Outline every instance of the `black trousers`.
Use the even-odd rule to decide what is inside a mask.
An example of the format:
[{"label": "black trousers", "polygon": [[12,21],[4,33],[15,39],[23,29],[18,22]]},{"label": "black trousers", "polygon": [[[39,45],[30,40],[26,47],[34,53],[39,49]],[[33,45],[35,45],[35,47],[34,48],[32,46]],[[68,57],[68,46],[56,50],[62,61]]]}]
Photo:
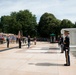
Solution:
[{"label": "black trousers", "polygon": [[7,41],[7,48],[9,48],[9,41]]},{"label": "black trousers", "polygon": [[68,65],[70,65],[70,57],[69,53],[70,49],[68,48],[65,49],[65,53],[66,63]]},{"label": "black trousers", "polygon": [[19,48],[21,48],[21,39],[19,39]]},{"label": "black trousers", "polygon": [[30,42],[28,42],[28,49],[30,46]]}]

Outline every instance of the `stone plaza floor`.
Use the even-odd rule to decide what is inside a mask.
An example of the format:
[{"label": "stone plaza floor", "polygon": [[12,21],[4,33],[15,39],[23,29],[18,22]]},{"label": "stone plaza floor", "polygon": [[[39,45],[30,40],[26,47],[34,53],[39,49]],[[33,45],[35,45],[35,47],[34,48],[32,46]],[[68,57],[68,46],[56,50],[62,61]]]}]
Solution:
[{"label": "stone plaza floor", "polygon": [[37,42],[37,45],[34,45],[33,42],[30,48],[27,48],[27,45],[23,45],[21,49],[18,48],[18,44],[10,44],[10,48],[7,49],[6,46],[6,44],[0,45],[0,75],[76,75],[76,57],[73,56],[72,52],[70,52],[70,54],[71,66],[64,66],[65,62],[65,55],[64,53],[60,53],[60,48],[59,48],[57,43],[54,43],[52,44],[48,42]]}]

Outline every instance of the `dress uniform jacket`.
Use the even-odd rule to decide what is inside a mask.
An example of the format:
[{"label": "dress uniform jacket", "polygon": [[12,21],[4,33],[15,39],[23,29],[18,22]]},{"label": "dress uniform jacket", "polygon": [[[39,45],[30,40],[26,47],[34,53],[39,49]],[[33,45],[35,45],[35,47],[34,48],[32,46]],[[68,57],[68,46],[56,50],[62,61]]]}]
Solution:
[{"label": "dress uniform jacket", "polygon": [[70,40],[68,36],[66,36],[64,40],[64,48],[65,50],[69,48],[70,43],[69,39]]}]

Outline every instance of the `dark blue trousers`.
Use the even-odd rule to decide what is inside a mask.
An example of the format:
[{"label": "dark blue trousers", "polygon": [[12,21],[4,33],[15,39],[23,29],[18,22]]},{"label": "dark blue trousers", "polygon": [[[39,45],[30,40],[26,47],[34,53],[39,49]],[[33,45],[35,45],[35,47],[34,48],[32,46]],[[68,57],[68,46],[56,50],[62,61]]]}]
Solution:
[{"label": "dark blue trousers", "polygon": [[66,48],[65,51],[66,63],[68,65],[70,65],[70,57],[69,53],[70,49],[68,48]]}]

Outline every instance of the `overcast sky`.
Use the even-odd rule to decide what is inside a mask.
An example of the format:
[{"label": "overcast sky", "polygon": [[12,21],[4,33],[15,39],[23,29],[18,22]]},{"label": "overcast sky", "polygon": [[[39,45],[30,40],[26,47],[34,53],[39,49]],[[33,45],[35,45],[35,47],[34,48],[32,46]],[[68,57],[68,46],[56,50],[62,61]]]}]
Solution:
[{"label": "overcast sky", "polygon": [[56,18],[61,19],[59,20],[67,19],[71,20],[74,24],[76,21],[76,0],[0,0],[0,17],[4,15],[10,15],[10,13],[15,11],[18,12],[20,10],[26,10],[27,9],[31,12],[33,13],[31,14],[35,14],[37,18],[37,22],[38,22],[42,14],[44,14],[46,12],[54,14]]}]

